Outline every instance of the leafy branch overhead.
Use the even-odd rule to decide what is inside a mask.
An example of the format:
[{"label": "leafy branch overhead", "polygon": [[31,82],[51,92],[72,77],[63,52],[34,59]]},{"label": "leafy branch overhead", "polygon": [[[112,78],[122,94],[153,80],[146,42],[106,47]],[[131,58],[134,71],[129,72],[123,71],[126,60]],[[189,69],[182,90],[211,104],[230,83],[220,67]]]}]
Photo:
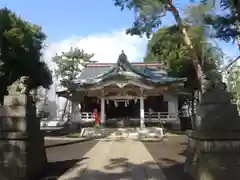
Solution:
[{"label": "leafy branch overhead", "polygon": [[152,33],[152,32],[162,24],[162,20],[161,18],[165,16],[170,7],[169,6],[169,2],[172,0],[114,0],[114,5],[120,7],[122,11],[126,8],[131,9],[129,10],[133,9],[135,13],[135,20],[132,28],[127,29],[127,34],[135,35],[139,35],[141,36],[145,34],[149,38]]},{"label": "leafy branch overhead", "polygon": [[[224,13],[220,12],[220,13],[213,12],[215,13],[210,13],[206,15],[205,20],[208,25],[211,25],[215,32],[214,37],[221,39],[228,42],[232,40],[235,41],[240,34],[239,26],[240,16],[240,1],[236,0],[220,0],[220,6],[221,8]],[[202,0],[203,3],[206,3],[211,0]],[[217,6],[217,3],[213,5]]]},{"label": "leafy branch overhead", "polygon": [[173,0],[114,0],[116,6],[120,6],[122,10],[125,8],[134,9],[136,17],[133,23],[133,27],[127,30],[127,33],[133,35],[139,35],[141,36],[145,34],[148,37],[161,25],[162,21],[162,17],[164,17],[168,11],[172,14],[175,20],[181,34],[181,38],[182,38],[184,43],[189,50],[191,56],[190,60],[191,68],[192,72],[195,72],[192,75],[197,83],[196,88],[203,89],[202,79],[202,75],[203,71],[201,67],[202,63],[197,54],[196,50],[192,41],[188,33],[183,20],[180,15],[178,10],[174,4]]},{"label": "leafy branch overhead", "polygon": [[95,55],[93,54],[89,54],[83,51],[85,50],[81,49],[75,48],[70,48],[70,50],[66,52],[63,52],[59,55],[54,56],[52,59],[52,60],[57,66],[56,70],[55,71],[57,77],[59,77],[62,86],[66,87],[68,85],[69,81],[76,79],[80,74],[83,67],[84,67],[89,63],[95,62],[91,58]]},{"label": "leafy branch overhead", "polygon": [[[186,8],[188,8],[187,17],[183,19],[180,15],[175,5],[173,4],[177,1],[169,0],[114,0],[116,6],[120,7],[122,11],[127,8],[129,9],[133,9],[136,16],[132,28],[128,29],[126,33],[133,35],[139,35],[141,36],[145,34],[149,37],[153,32],[154,34],[150,41],[152,46],[151,53],[159,54],[158,55],[158,58],[163,58],[159,56],[159,55],[163,53],[163,49],[165,51],[169,50],[168,53],[172,53],[171,48],[176,47],[173,48],[180,50],[174,57],[175,61],[184,54],[185,60],[189,59],[193,66],[196,72],[198,78],[199,78],[202,70],[199,70],[198,64],[204,65],[202,54],[203,48],[205,53],[211,49],[219,50],[218,48],[208,43],[206,38],[207,34],[205,20],[206,15],[212,12],[212,6],[208,4],[195,4]],[[176,26],[165,28],[159,30],[163,33],[161,38],[156,38],[156,33],[158,34],[158,29],[162,22],[162,18],[165,16],[168,11],[172,13],[173,16],[176,21]],[[191,33],[195,26],[195,35]],[[222,53],[218,53],[217,52],[218,56]],[[198,38],[198,34],[200,35]],[[186,55],[188,56],[186,59]]]}]

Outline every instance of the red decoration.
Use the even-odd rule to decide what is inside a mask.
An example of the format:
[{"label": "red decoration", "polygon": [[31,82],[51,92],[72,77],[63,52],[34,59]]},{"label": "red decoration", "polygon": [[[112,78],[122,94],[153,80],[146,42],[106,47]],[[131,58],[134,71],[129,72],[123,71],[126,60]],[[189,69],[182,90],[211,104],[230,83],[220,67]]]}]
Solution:
[{"label": "red decoration", "polygon": [[100,125],[100,114],[99,114],[97,109],[94,109],[93,114],[95,119],[95,123],[96,125]]}]

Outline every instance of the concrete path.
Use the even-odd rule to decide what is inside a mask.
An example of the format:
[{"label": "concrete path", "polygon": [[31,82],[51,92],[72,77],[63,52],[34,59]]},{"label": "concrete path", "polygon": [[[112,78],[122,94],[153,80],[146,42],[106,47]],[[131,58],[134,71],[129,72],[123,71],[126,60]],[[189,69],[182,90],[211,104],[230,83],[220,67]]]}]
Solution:
[{"label": "concrete path", "polygon": [[167,180],[165,176],[159,168],[153,158],[145,147],[142,142],[128,139],[113,141],[115,140],[100,140],[90,151],[85,154],[82,161],[78,162],[74,167],[61,176],[58,180]]}]

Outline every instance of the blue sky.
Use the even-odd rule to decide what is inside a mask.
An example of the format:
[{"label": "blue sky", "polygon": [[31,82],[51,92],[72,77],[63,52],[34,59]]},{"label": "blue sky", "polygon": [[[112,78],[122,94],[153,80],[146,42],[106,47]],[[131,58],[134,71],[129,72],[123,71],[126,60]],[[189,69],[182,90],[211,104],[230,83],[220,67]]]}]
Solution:
[{"label": "blue sky", "polygon": [[[25,0],[0,0],[0,6],[2,7],[6,6],[17,13],[23,18],[31,22],[42,26],[44,31],[48,35],[47,43],[53,43],[60,42],[64,40],[68,39],[74,36],[79,37],[84,37],[99,34],[106,34],[120,30],[127,29],[125,28],[130,27],[133,21],[134,15],[132,12],[128,11],[121,12],[119,8],[114,7],[112,0],[62,0],[58,1],[54,0],[43,0],[39,1]],[[236,46],[229,43],[228,44],[218,41],[219,44],[228,55],[234,57],[238,55],[238,51]],[[175,23],[171,15],[167,15],[163,20],[164,25]],[[183,6],[187,4],[189,0],[176,0],[176,4],[179,9],[183,9]]]},{"label": "blue sky", "polygon": [[110,32],[117,29],[121,29],[131,25],[133,18],[133,13],[126,11],[122,13],[120,10],[113,6],[113,2],[110,0],[67,0],[69,1],[63,0],[58,1],[52,0],[43,0],[39,1],[25,0],[0,0],[0,6],[7,6],[25,19],[31,22],[41,25],[48,36],[49,40],[53,41],[57,41],[68,37],[74,34],[75,35],[85,36],[90,34],[101,33],[105,33]]}]

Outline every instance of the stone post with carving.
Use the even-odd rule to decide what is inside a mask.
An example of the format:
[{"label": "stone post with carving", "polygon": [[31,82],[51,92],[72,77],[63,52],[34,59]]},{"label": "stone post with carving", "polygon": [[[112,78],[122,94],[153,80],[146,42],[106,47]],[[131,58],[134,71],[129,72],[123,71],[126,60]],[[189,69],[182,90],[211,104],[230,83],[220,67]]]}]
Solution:
[{"label": "stone post with carving", "polygon": [[43,135],[40,131],[40,120],[36,118],[36,108],[31,95],[29,95],[27,91],[22,91],[19,85],[14,84],[18,87],[17,89],[16,87],[9,91],[9,95],[4,97],[4,105],[0,109],[0,180],[35,179],[42,171],[47,161],[46,160]]},{"label": "stone post with carving", "polygon": [[200,103],[197,107],[196,128],[188,132],[188,147],[185,165],[185,171],[191,174],[194,179],[199,180],[240,180],[240,119],[237,110],[236,105],[232,104],[230,100],[230,94],[226,90],[224,83],[213,83],[208,80],[207,88],[203,94]]}]

